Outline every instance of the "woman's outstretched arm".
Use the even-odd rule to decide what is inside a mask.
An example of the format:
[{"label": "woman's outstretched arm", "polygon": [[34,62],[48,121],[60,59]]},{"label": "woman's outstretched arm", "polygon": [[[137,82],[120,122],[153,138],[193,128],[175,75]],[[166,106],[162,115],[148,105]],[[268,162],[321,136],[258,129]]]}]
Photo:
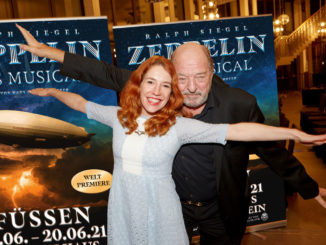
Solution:
[{"label": "woman's outstretched arm", "polygon": [[69,92],[64,92],[55,88],[35,88],[37,89],[28,90],[31,94],[43,97],[50,96],[54,97],[59,100],[63,103],[67,105],[69,107],[73,109],[81,112],[86,113],[86,104],[88,101],[81,96],[77,94]]},{"label": "woman's outstretched arm", "polygon": [[256,123],[247,123],[246,122],[242,123],[230,124],[228,128],[226,136],[226,140],[239,141],[270,141],[285,140],[289,139],[294,140],[303,144],[311,144],[318,145],[326,143],[326,134],[320,135],[311,135],[301,131],[297,129],[293,129],[281,127],[277,127]]},{"label": "woman's outstretched arm", "polygon": [[66,53],[62,50],[52,47],[48,46],[37,41],[26,29],[21,26],[17,24],[16,25],[16,26],[21,32],[25,39],[27,43],[27,45],[23,44],[20,45],[20,48],[33,54],[40,57],[44,57],[63,63],[64,59],[64,54]]}]

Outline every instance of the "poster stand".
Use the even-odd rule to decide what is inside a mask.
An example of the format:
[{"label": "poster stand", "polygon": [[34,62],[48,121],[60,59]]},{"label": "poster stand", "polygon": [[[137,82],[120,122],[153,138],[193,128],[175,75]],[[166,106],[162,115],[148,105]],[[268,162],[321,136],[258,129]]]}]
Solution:
[{"label": "poster stand", "polygon": [[271,228],[286,226],[287,222],[286,217],[286,204],[284,186],[283,180],[277,175],[256,155],[251,155],[247,172],[248,172],[249,191],[250,191],[249,197],[250,202],[248,210],[249,214],[247,222],[246,232],[254,232]]}]

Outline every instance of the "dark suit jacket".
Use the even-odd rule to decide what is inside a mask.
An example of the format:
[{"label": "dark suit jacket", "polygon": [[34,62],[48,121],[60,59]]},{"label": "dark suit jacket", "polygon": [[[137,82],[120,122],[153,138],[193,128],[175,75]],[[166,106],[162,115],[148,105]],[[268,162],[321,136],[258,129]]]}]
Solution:
[{"label": "dark suit jacket", "polygon": [[[253,150],[263,160],[280,176],[306,199],[314,197],[318,195],[319,191],[317,183],[308,176],[304,168],[299,161],[276,143],[272,142],[245,143],[241,142],[228,142],[226,146],[214,145],[214,161],[216,168],[216,175],[218,186],[218,199],[220,211],[227,232],[231,239],[235,244],[239,244],[244,233],[248,214],[248,201],[247,168],[249,152]],[[213,123],[259,122],[263,122],[264,118],[257,104],[255,97],[238,88],[231,88],[218,77],[214,76],[210,93],[211,93],[214,99],[214,118]],[[90,83],[94,85],[119,91],[121,91],[125,83],[129,78],[131,72],[100,61],[66,53],[64,63],[61,68],[61,74]]]}]

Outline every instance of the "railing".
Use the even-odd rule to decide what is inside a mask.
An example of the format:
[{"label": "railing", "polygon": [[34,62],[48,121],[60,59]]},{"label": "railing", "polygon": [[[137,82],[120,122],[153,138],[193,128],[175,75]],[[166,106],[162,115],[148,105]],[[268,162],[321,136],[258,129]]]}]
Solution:
[{"label": "railing", "polygon": [[274,40],[275,49],[276,65],[282,65],[289,64],[309,45],[322,33],[318,32],[319,28],[320,28],[320,24],[325,17],[326,19],[326,5],[324,5],[316,12],[304,22],[293,32],[289,35],[285,36],[280,36]]}]

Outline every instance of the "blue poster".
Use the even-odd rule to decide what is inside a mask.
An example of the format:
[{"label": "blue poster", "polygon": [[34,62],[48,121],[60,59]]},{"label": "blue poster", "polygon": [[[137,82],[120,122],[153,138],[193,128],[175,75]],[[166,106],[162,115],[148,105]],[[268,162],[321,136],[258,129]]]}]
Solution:
[{"label": "blue poster", "polygon": [[176,47],[186,42],[197,42],[204,45],[209,49],[214,62],[214,66],[215,74],[219,76],[232,87],[238,87],[248,92],[256,97],[259,105],[266,119],[266,124],[279,125],[279,116],[277,87],[272,20],[272,15],[265,15],[265,16],[238,18],[227,18],[209,21],[200,21],[139,25],[114,27],[114,35],[118,66],[129,69],[134,70],[145,60],[154,55],[162,55],[169,58]]},{"label": "blue poster", "polygon": [[89,119],[83,114],[69,108],[54,98],[33,96],[27,91],[34,88],[48,88],[52,87],[65,91],[78,93],[88,100],[107,105],[116,105],[116,96],[115,92],[97,87],[59,75],[60,64],[52,60],[35,56],[20,49],[19,44],[26,42],[15,25],[15,22],[27,29],[39,41],[53,47],[112,63],[109,39],[107,19],[102,17],[90,18],[39,19],[10,21],[0,21],[0,172],[0,244],[106,244],[106,217],[108,192],[111,183],[113,164],[112,145],[112,130],[108,127]]}]

